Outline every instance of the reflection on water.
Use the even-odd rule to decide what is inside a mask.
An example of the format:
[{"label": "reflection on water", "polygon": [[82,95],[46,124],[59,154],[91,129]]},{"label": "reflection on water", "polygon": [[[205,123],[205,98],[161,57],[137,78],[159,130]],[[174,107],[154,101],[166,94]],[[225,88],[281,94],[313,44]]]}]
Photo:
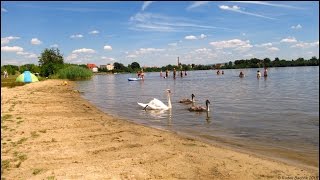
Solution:
[{"label": "reflection on water", "polygon": [[[145,73],[145,80],[129,82],[127,78],[136,76],[134,74],[96,75],[91,81],[78,81],[78,89],[84,92],[83,96],[102,110],[110,114],[126,118],[134,122],[204,138],[210,141],[211,139],[224,141],[227,139],[240,146],[249,148],[248,142],[264,147],[271,147],[276,150],[304,153],[304,158],[310,160],[312,165],[317,165],[319,140],[319,67],[289,67],[285,68],[269,68],[268,77],[256,77],[257,69],[246,69],[242,70],[246,76],[242,78],[238,77],[240,70],[224,70],[225,75],[217,75],[215,71],[190,71],[187,76],[174,78],[170,75],[167,79],[159,77],[159,73]],[[165,89],[171,89],[172,110],[168,111],[145,111],[136,102],[149,102],[153,97],[167,103]],[[207,98],[210,102],[210,112],[189,112],[188,109],[191,105],[180,104],[179,100],[190,97],[192,93],[195,94],[195,105],[204,105]]]}]

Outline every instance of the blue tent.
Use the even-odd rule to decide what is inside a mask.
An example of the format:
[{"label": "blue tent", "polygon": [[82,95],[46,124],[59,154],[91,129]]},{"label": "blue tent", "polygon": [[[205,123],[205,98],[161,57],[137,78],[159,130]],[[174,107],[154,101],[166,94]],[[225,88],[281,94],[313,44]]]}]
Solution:
[{"label": "blue tent", "polygon": [[16,78],[16,82],[24,82],[26,83],[35,82],[39,81],[37,77],[29,71],[24,71],[23,73]]}]

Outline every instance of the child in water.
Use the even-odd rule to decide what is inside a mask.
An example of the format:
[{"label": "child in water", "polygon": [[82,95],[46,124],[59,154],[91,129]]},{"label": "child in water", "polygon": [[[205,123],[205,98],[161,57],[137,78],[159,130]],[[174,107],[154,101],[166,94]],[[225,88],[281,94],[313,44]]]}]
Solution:
[{"label": "child in water", "polygon": [[260,78],[261,76],[261,74],[259,70],[257,72],[257,78]]}]

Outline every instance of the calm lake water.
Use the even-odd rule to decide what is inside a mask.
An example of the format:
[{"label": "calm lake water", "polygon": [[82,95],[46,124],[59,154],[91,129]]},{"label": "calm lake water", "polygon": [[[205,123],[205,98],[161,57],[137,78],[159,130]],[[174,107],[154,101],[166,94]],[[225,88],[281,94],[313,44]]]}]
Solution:
[{"label": "calm lake water", "polygon": [[[319,148],[319,67],[286,67],[282,68],[268,68],[268,78],[262,77],[258,79],[256,75],[257,69],[242,69],[246,76],[242,78],[238,77],[240,70],[224,70],[224,75],[217,75],[215,70],[201,71],[189,71],[186,77],[177,76],[174,80],[171,71],[168,79],[160,78],[160,73],[145,73],[145,81],[128,81],[128,77],[136,77],[136,74],[96,75],[91,80],[77,82],[79,91],[84,92],[83,97],[108,114],[121,117],[140,124],[168,130],[182,134],[199,138],[210,143],[218,142],[249,151],[313,166],[318,166]],[[167,104],[165,89],[171,89],[172,111],[144,111],[136,102],[147,103],[155,97]],[[181,98],[191,98],[191,93],[195,94],[196,104],[204,105],[207,98],[211,103],[209,113],[202,113],[190,112],[186,109],[191,106],[178,103]],[[259,69],[263,75],[263,68]]]}]

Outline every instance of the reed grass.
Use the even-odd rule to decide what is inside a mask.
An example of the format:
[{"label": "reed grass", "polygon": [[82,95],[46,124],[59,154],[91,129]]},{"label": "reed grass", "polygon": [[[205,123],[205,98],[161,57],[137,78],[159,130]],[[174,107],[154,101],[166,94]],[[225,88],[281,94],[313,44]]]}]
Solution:
[{"label": "reed grass", "polygon": [[92,77],[93,73],[91,70],[82,67],[76,66],[69,66],[69,67],[59,70],[57,74],[57,78],[61,79],[78,80],[88,79]]}]

